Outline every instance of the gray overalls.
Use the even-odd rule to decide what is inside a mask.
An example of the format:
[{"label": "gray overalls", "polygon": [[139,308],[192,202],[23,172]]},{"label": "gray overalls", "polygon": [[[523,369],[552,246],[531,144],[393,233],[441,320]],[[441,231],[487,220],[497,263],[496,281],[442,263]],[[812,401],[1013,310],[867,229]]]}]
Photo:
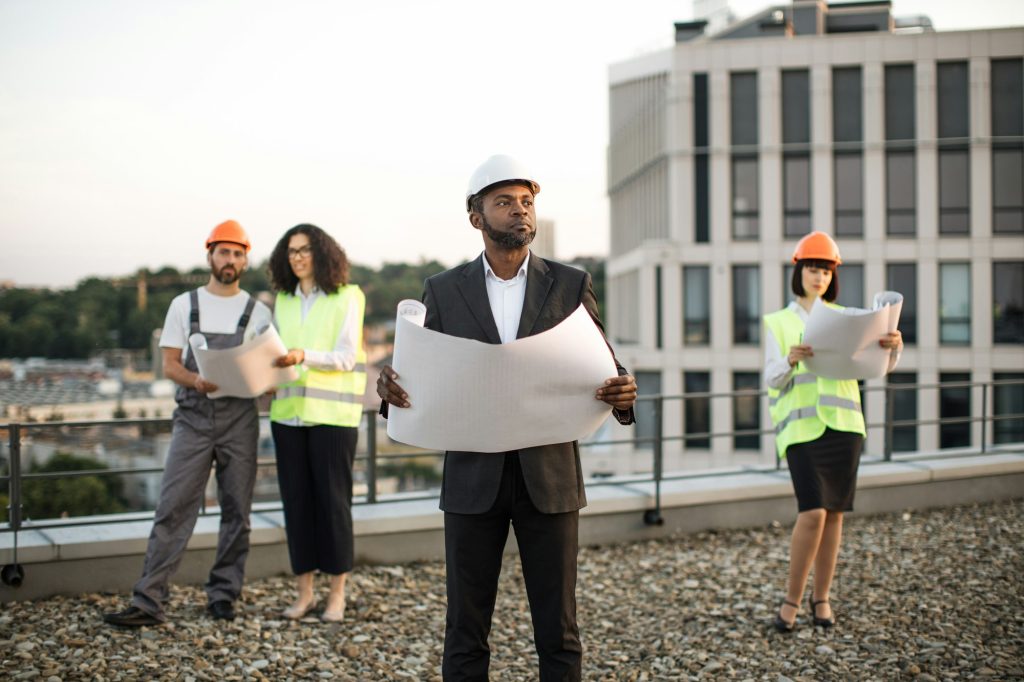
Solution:
[{"label": "gray overalls", "polygon": [[[234,601],[240,594],[249,547],[250,522],[249,516],[256,471],[256,453],[259,427],[256,400],[228,397],[212,400],[193,389],[179,386],[176,395],[178,406],[173,415],[172,437],[163,476],[160,496],[147,549],[142,576],[134,586],[132,604],[164,621],[163,607],[169,596],[168,582],[179,565],[203,503],[205,489],[213,463],[216,467],[217,487],[221,518],[216,557],[205,587],[209,603],[223,600]],[[203,333],[210,349],[223,349],[241,345],[256,300],[251,296],[233,334]],[[190,334],[200,333],[198,291],[190,292]],[[199,371],[190,345],[184,365],[189,371]]]}]

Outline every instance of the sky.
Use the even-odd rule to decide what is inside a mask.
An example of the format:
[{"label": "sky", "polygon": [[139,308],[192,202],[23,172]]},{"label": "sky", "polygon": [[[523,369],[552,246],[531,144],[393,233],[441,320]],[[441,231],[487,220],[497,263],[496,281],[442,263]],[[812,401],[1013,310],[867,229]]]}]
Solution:
[{"label": "sky", "polygon": [[[368,265],[435,258],[449,266],[476,255],[483,245],[464,212],[464,192],[471,171],[492,153],[511,153],[530,167],[542,189],[537,202],[538,217],[555,220],[555,256],[605,255],[608,243],[608,201],[605,195],[609,64],[672,46],[673,22],[693,19],[689,0],[483,2],[479,0],[380,0],[370,3],[332,1],[194,0],[0,0],[0,282],[65,288],[88,276],[116,276],[169,265],[182,269],[204,264],[204,240],[213,226],[229,217],[240,221],[252,237],[254,262],[266,258],[285,229],[302,222],[316,223],[334,235],[355,262]],[[1024,2],[1017,0],[894,0],[894,15],[928,14],[938,31],[1024,24]],[[771,4],[765,0],[734,0],[730,5],[741,18]]]}]

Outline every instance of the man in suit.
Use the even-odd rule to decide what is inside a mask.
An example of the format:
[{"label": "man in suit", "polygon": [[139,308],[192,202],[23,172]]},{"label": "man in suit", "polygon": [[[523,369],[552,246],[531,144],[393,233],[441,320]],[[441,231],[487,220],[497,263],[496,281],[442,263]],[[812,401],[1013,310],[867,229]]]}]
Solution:
[{"label": "man in suit", "polygon": [[[446,452],[440,504],[445,520],[446,577],[448,604],[442,671],[445,680],[487,680],[490,653],[488,642],[503,552],[510,523],[516,534],[531,611],[541,680],[580,680],[582,652],[576,618],[576,588],[579,509],[587,504],[577,442],[546,444],[506,453]],[[529,248],[537,230],[534,199],[540,188],[526,169],[512,157],[494,155],[480,166],[471,178],[466,198],[470,224],[481,233],[485,251],[472,261],[425,280],[426,329],[489,343],[505,343],[555,327],[583,304],[602,331],[590,276],[584,271],[531,255]],[[611,405],[620,424],[632,424],[636,382],[616,361],[620,373],[595,389],[595,398]],[[393,369],[385,366],[376,385],[385,417],[389,406],[409,408],[412,398],[403,390]]]}]

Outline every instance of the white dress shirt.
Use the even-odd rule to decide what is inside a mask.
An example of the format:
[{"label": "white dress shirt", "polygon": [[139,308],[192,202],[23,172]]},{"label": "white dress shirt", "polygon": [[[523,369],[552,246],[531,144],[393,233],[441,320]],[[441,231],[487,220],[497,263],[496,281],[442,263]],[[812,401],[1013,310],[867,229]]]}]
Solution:
[{"label": "white dress shirt", "polygon": [[529,251],[515,276],[508,280],[501,279],[494,272],[484,252],[481,254],[485,275],[486,290],[494,320],[498,330],[501,343],[507,343],[516,339],[526,293],[527,271],[530,255]]}]

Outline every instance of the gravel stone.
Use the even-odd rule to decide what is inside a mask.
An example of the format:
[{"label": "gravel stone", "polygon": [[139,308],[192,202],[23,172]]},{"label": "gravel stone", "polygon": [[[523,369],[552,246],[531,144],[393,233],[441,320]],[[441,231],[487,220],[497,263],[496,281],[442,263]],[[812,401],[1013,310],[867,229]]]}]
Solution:
[{"label": "gravel stone", "polygon": [[[1024,590],[1020,589],[1024,566],[1024,500],[1011,502],[848,518],[832,597],[837,623],[833,629],[813,628],[804,605],[794,634],[780,636],[770,625],[785,585],[790,525],[766,519],[764,527],[676,536],[666,539],[580,549],[577,598],[586,680],[645,682],[672,680],[764,680],[786,682],[821,680],[1007,680],[1024,678]],[[233,622],[213,621],[205,613],[206,598],[200,586],[172,586],[167,625],[131,631],[106,627],[100,615],[125,607],[125,594],[94,594],[5,603],[0,621],[0,679],[73,680],[252,680],[329,679],[351,682],[382,680],[439,680],[445,620],[444,565],[436,562],[394,566],[358,566],[349,580],[346,622],[328,627],[318,620],[319,613],[297,623],[279,618],[293,595],[290,575],[248,581]],[[537,665],[522,574],[516,557],[505,557],[491,636],[493,681],[535,680]]]}]

